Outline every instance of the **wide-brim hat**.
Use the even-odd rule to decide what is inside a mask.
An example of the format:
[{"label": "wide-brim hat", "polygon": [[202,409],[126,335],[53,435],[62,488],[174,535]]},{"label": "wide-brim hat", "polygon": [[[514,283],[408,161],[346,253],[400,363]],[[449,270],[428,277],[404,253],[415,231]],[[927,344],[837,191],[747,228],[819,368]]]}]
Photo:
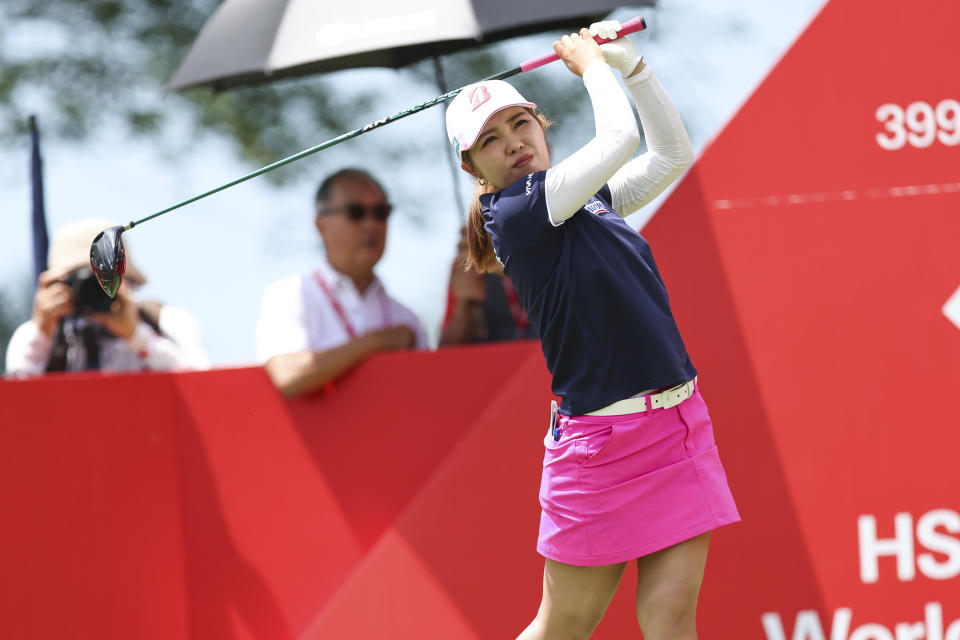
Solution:
[{"label": "wide-brim hat", "polygon": [[[119,224],[108,219],[98,218],[89,218],[70,223],[59,228],[55,233],[50,243],[48,254],[48,271],[65,274],[83,267],[90,267],[90,257],[91,245],[95,237],[102,231]],[[124,238],[124,247],[126,258],[125,279],[135,285],[143,285],[147,280],[132,260],[128,242]]]},{"label": "wide-brim hat", "polygon": [[473,146],[484,129],[489,118],[497,112],[510,107],[517,106],[535,109],[536,104],[526,100],[513,86],[502,80],[488,80],[469,85],[462,90],[450,104],[446,112],[446,124],[448,137],[458,157]]}]

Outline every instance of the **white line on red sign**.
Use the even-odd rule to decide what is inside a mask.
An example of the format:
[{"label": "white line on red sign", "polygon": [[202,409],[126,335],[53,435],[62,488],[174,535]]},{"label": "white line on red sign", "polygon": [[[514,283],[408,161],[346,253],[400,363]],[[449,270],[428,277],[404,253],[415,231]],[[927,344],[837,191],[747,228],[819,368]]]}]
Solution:
[{"label": "white line on red sign", "polygon": [[721,210],[765,206],[774,206],[816,203],[832,201],[847,201],[861,199],[870,199],[960,193],[960,182],[952,183],[901,186],[885,188],[874,188],[863,190],[846,190],[830,192],[817,192],[811,193],[714,200],[712,204],[715,209]]}]

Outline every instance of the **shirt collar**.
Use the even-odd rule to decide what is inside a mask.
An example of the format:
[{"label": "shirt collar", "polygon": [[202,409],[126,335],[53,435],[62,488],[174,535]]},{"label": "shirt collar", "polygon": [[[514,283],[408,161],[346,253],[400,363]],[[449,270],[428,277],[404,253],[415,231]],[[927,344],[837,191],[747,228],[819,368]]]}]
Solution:
[{"label": "shirt collar", "polygon": [[[335,269],[329,262],[325,254],[323,254],[318,262],[318,270],[323,279],[336,291],[341,292],[346,290],[354,293],[355,295],[360,296],[351,278]],[[377,275],[374,273],[374,279],[363,295],[365,298],[378,293],[383,287],[382,283]]]}]

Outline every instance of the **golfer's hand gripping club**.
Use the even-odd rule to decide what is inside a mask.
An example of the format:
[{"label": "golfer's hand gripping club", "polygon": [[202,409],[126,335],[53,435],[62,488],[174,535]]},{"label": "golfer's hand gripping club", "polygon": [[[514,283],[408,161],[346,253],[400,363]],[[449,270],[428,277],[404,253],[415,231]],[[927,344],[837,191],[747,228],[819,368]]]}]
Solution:
[{"label": "golfer's hand gripping club", "polygon": [[629,77],[641,63],[642,59],[631,40],[625,36],[621,36],[622,27],[618,20],[610,20],[592,24],[589,29],[592,36],[607,39],[600,47],[609,66],[618,70],[623,78]]},{"label": "golfer's hand gripping club", "polygon": [[[603,44],[630,34],[646,29],[646,23],[642,17],[636,17],[620,25],[619,29],[615,30],[611,33],[609,29],[605,30],[604,34],[599,33],[595,34],[591,30],[591,34],[598,44]],[[518,68],[523,72],[526,72],[555,61],[559,59],[556,53],[551,53],[523,63]],[[502,79],[509,76],[498,75],[484,80],[495,79]],[[617,21],[606,21],[618,23]]]},{"label": "golfer's hand gripping club", "polygon": [[[234,180],[123,226],[110,227],[99,234],[91,244],[90,262],[99,283],[106,293],[113,297],[121,285],[125,269],[125,254],[121,234],[142,223],[255,177],[395,121],[454,98],[462,91],[462,87],[393,115],[373,122],[261,168]],[[559,59],[556,53],[552,53],[527,61],[516,67],[483,79],[488,80],[503,79],[541,67]],[[642,17],[637,17],[624,23],[617,31],[606,26],[602,35],[615,36],[618,41],[627,34],[645,30],[646,24]],[[608,42],[613,38],[603,37],[599,31],[593,38],[600,44]]]}]

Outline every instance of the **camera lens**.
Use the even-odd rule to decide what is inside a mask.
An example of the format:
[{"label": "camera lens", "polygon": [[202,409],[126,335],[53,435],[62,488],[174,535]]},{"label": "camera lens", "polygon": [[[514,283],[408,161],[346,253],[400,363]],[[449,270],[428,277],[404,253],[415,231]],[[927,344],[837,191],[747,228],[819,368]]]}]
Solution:
[{"label": "camera lens", "polygon": [[72,273],[66,280],[73,290],[76,312],[81,315],[91,312],[97,312],[108,313],[111,308],[113,301],[100,286],[91,269],[80,269]]}]

